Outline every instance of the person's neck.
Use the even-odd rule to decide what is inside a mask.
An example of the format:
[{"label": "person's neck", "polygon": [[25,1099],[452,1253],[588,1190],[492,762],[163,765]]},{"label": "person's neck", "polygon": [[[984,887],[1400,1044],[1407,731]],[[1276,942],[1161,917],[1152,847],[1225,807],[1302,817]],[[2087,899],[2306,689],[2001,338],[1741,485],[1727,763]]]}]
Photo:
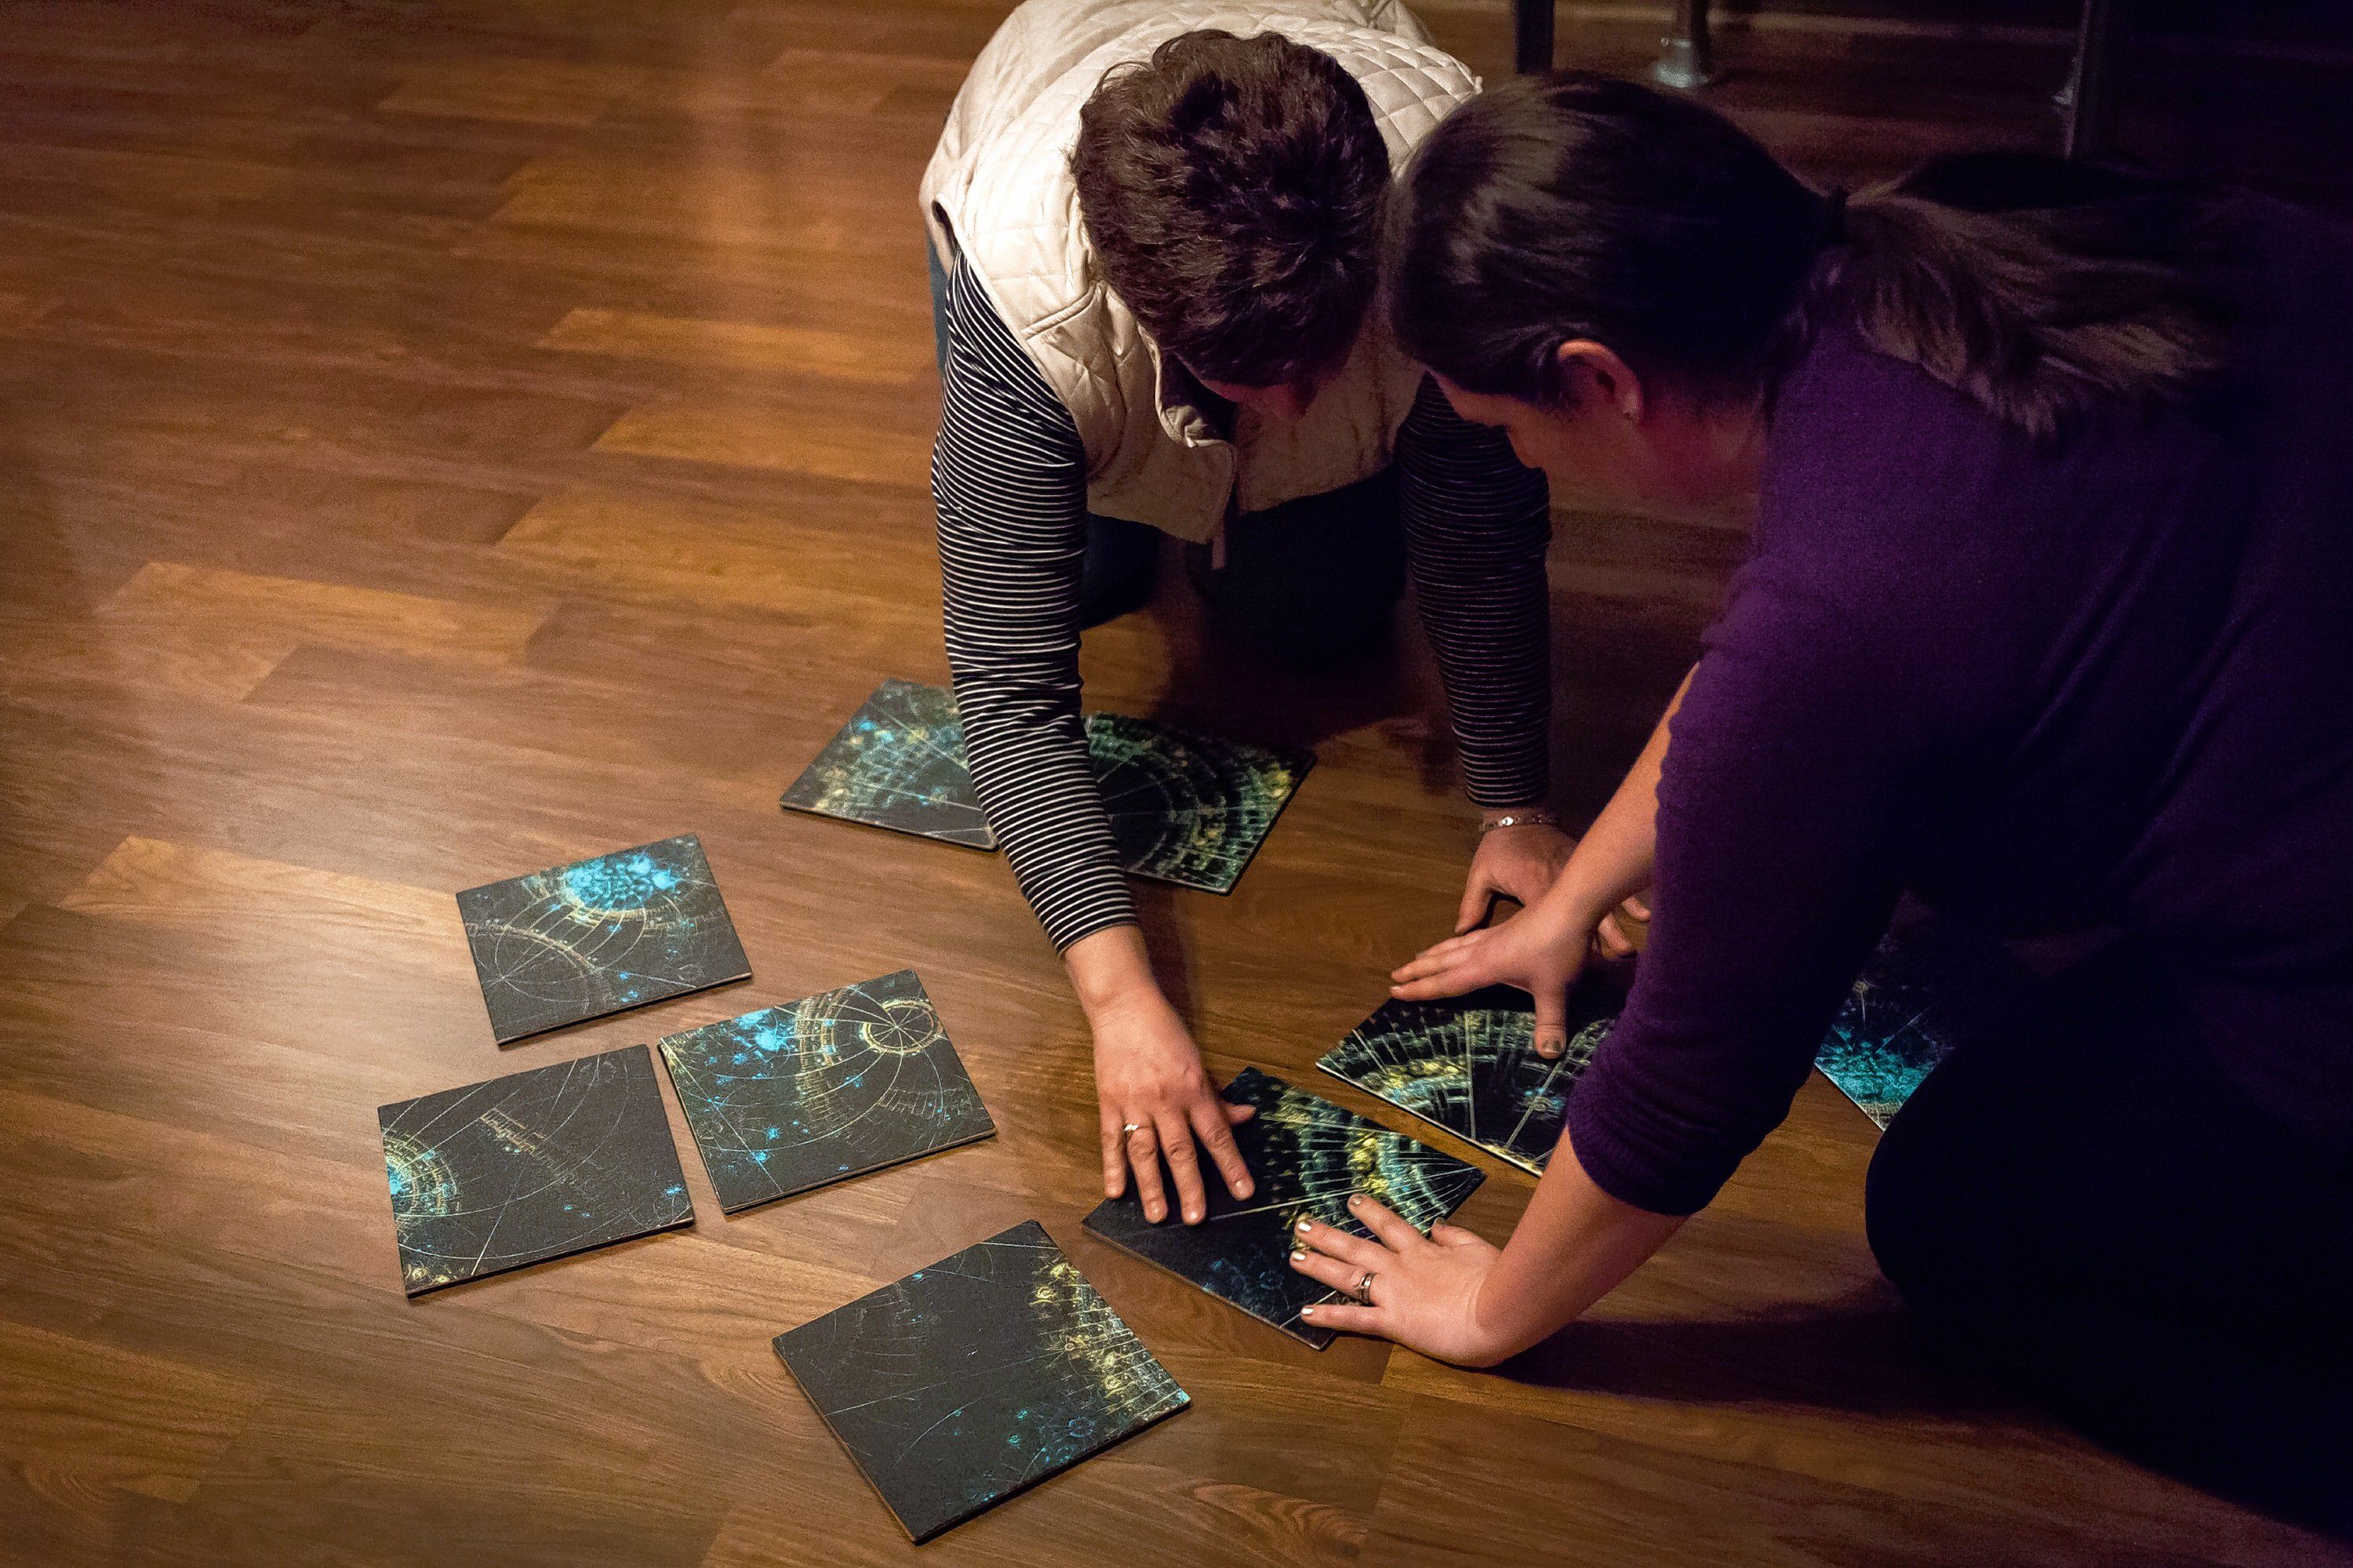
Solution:
[{"label": "person's neck", "polygon": [[1683,508],[1694,520],[1747,525],[1755,514],[1766,458],[1767,421],[1762,409],[1751,404],[1712,409],[1694,423],[1689,450],[1682,455]]}]

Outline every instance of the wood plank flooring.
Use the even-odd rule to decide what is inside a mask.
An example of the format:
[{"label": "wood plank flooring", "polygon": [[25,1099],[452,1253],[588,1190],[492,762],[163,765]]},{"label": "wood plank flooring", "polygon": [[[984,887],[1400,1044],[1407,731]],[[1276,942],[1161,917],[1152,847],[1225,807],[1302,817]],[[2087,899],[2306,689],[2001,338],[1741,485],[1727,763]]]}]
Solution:
[{"label": "wood plank flooring", "polygon": [[[2120,1461],[1912,1359],[1859,1232],[1871,1125],[1820,1081],[1715,1205],[1582,1327],[1500,1374],[1465,1373],[1357,1340],[1316,1355],[1088,1238],[1094,1120],[1082,1021],[999,860],[776,810],[775,795],[881,676],[943,677],[925,458],[938,398],[913,182],[963,69],[1006,8],[978,0],[56,1],[0,8],[0,1561],[12,1564],[866,1564],[914,1555],[769,1352],[770,1335],[1022,1218],[1039,1217],[1195,1396],[1193,1410],[923,1549],[932,1563],[2297,1563],[2353,1555]],[[726,1220],[689,1158],[696,1228],[411,1302],[400,1294],[373,1107],[383,1102],[628,1043],[911,965],[922,972],[1003,1131],[979,1147]],[[1167,980],[1221,1075],[1250,1062],[1294,1078],[1379,999],[1382,971],[1448,923],[1470,836],[1422,654],[1337,677],[1267,676],[1207,640],[1187,588],[1172,582],[1153,609],[1089,635],[1091,699],[1320,749],[1322,763],[1233,897],[1142,892]],[[688,830],[702,834],[757,972],[752,983],[497,1051],[448,895],[459,887]],[[1724,100],[1814,174],[1860,179],[1962,142],[2040,143],[2063,53],[2046,40],[1757,29]],[[1561,802],[1593,810],[1678,677],[1740,540],[1563,512],[1556,547]],[[1563,20],[1562,58],[1632,70],[1654,48],[1655,22],[1591,7]],[[1504,6],[1462,0],[1432,15],[1442,41],[1492,73],[1509,58]],[[1466,1219],[1500,1238],[1530,1185],[1499,1166]]]}]

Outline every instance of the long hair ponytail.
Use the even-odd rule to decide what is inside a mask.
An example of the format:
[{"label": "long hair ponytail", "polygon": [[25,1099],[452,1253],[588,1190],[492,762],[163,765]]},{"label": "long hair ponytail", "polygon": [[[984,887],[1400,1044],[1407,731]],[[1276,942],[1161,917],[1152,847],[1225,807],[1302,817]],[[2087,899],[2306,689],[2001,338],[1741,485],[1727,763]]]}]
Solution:
[{"label": "long hair ponytail", "polygon": [[1811,190],[1723,116],[1694,101],[1603,76],[1567,72],[1503,84],[1461,108],[1417,148],[1388,205],[1384,227],[1391,322],[1406,350],[1463,388],[1555,405],[1564,397],[1555,353],[1572,338],[1601,341],[1637,369],[1706,397],[1765,398],[1810,331],[1844,324],[1882,353],[1913,363],[2031,438],[2047,441],[2103,406],[2166,407],[2187,403],[2227,368],[2224,313],[2200,279],[2200,263],[2220,252],[2213,202],[2178,185],[2015,154],[1945,157],[1852,196]]}]

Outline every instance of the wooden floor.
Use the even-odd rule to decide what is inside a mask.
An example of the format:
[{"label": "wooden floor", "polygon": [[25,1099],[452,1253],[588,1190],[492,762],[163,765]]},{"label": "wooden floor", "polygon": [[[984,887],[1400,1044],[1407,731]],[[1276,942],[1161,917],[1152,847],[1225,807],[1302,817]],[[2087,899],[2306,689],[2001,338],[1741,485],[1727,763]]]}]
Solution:
[{"label": "wooden floor", "polygon": [[[2131,1467],[1911,1359],[1858,1227],[1871,1125],[1819,1080],[1719,1202],[1583,1326],[1502,1375],[1464,1373],[1361,1340],[1314,1354],[1090,1239],[1077,1223],[1095,1199],[1094,1121],[1082,1022],[999,859],[777,811],[776,792],[881,675],[944,675],[924,468],[937,398],[913,182],[948,100],[1002,6],[886,0],[252,0],[26,4],[0,11],[0,1559],[11,1564],[818,1564],[902,1562],[912,1552],[770,1353],[770,1335],[1027,1216],[1040,1218],[1195,1396],[1191,1411],[923,1549],[934,1563],[2242,1563],[2353,1561],[2296,1532]],[[409,1302],[400,1293],[373,1107],[383,1102],[632,1042],[909,965],[922,971],[1003,1130],[991,1143],[726,1220],[690,1157],[696,1228]],[[1337,680],[1272,680],[1220,657],[1182,588],[1087,641],[1092,700],[1319,748],[1323,761],[1236,895],[1142,894],[1170,983],[1221,1075],[1250,1061],[1295,1078],[1381,995],[1381,972],[1448,923],[1469,837],[1421,657]],[[449,897],[459,886],[688,830],[702,834],[754,962],[753,982],[498,1051]],[[1814,173],[1860,178],[1959,140],[2040,141],[2062,53],[2046,44],[1757,32],[1725,100]],[[1563,514],[1556,553],[1564,805],[1592,810],[1679,673],[1739,540]],[[1638,66],[1656,24],[1569,20],[1563,58]],[[1509,58],[1501,5],[1440,11],[1441,39],[1491,72]],[[1531,1184],[1493,1163],[1468,1221],[1500,1239]]]}]

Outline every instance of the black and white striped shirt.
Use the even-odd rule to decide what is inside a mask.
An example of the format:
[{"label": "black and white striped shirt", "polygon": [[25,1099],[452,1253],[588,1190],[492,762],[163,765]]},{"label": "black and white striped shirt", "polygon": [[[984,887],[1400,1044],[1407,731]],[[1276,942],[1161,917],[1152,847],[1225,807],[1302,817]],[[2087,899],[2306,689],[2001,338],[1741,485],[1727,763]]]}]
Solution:
[{"label": "black and white striped shirt", "polygon": [[[944,416],[932,466],[944,579],[946,642],[975,787],[1022,890],[1058,950],[1100,930],[1136,920],[1103,801],[1090,769],[1080,710],[1079,596],[1086,526],[1086,461],[1075,424],[958,260],[949,275]],[[1541,473],[1519,466],[1501,432],[1462,421],[1428,378],[1395,443],[1410,571],[1444,681],[1471,799],[1490,807],[1534,803],[1546,794],[1549,696],[1546,488]]]}]

